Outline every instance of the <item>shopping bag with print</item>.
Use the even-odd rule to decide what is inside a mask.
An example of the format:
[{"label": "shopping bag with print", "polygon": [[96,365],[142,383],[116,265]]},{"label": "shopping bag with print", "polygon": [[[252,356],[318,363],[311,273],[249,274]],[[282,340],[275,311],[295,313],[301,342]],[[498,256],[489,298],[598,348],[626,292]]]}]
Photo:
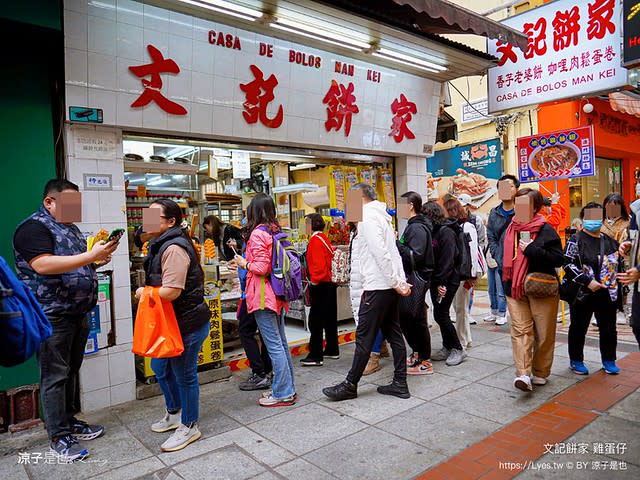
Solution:
[{"label": "shopping bag with print", "polygon": [[159,297],[159,288],[146,286],[142,294],[138,307],[135,321],[132,352],[136,354],[147,357],[158,358],[177,357],[184,351],[184,347],[172,303]]}]

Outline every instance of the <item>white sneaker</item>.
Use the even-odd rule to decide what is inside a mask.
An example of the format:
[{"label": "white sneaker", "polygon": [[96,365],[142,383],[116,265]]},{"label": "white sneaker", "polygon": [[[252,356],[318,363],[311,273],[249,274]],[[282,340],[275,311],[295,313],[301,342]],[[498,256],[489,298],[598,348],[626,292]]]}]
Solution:
[{"label": "white sneaker", "polygon": [[542,377],[532,376],[531,379],[533,385],[542,386],[547,384],[547,378]]},{"label": "white sneaker", "polygon": [[497,325],[504,325],[507,323],[507,319],[506,315],[504,316],[496,316],[495,323]]},{"label": "white sneaker", "polygon": [[472,325],[477,325],[477,321],[473,316],[469,316],[469,324]]},{"label": "white sneaker", "polygon": [[161,450],[165,452],[171,452],[180,450],[199,439],[202,436],[196,424],[195,424],[190,428],[182,424],[180,424],[176,431],[161,445]]},{"label": "white sneaker", "polygon": [[484,322],[495,322],[496,318],[497,317],[493,314],[486,315],[483,319]]},{"label": "white sneaker", "polygon": [[181,413],[179,412],[175,414],[170,414],[166,412],[162,420],[159,421],[152,424],[151,430],[158,433],[161,433],[176,429],[180,426],[181,422]]},{"label": "white sneaker", "polygon": [[527,375],[521,375],[523,376],[516,377],[514,381],[514,386],[519,389],[526,392],[532,391],[533,389],[530,377]]},{"label": "white sneaker", "polygon": [[596,317],[592,318],[591,323],[590,321],[591,325],[597,326],[597,320],[594,318]]}]

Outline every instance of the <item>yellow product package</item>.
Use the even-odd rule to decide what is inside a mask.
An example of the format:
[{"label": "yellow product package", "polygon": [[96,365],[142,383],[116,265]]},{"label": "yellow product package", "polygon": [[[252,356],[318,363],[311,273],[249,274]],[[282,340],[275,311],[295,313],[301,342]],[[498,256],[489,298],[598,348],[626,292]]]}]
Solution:
[{"label": "yellow product package", "polygon": [[330,186],[329,190],[330,202],[330,207],[341,211],[345,211],[345,182],[343,169],[339,168],[331,167],[330,174]]}]

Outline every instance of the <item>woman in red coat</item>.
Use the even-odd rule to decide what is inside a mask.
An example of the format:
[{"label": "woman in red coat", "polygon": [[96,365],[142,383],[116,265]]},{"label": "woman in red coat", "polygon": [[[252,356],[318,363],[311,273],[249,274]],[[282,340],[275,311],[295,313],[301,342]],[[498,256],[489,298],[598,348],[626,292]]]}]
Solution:
[{"label": "woman in red coat", "polygon": [[[331,282],[331,267],[334,251],[327,237],[322,233],[325,227],[325,222],[320,214],[315,213],[307,216],[307,220],[310,224],[313,233],[308,245],[306,256],[309,271],[310,285],[311,306],[308,325],[310,332],[309,355],[300,362],[304,366],[322,366],[324,357],[338,359],[339,353],[337,327],[337,285]],[[326,348],[323,352],[323,329],[326,337]]]}]

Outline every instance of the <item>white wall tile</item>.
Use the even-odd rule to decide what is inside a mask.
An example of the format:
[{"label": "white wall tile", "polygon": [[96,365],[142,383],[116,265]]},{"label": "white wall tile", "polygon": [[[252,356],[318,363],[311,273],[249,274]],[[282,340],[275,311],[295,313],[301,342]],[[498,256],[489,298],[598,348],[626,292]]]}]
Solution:
[{"label": "white wall tile", "polygon": [[[99,192],[91,191],[82,191],[82,216],[83,222],[92,223],[99,223],[104,220],[101,218],[100,207]],[[94,173],[85,171],[84,173]],[[79,184],[82,185],[82,179]]]},{"label": "white wall tile", "polygon": [[66,83],[70,85],[81,86],[87,87],[88,63],[87,52],[83,50],[80,50],[65,48],[65,71]]},{"label": "white wall tile", "polygon": [[244,101],[244,94],[240,89],[238,82],[235,79],[227,77],[221,77],[216,75],[214,78],[214,87],[213,96],[214,105],[225,107],[242,108],[242,104]]},{"label": "white wall tile", "polygon": [[123,210],[125,203],[125,198],[123,192],[119,191],[101,191],[99,194],[101,220],[104,222],[122,222],[126,221],[126,216]]},{"label": "white wall tile", "polygon": [[110,388],[111,396],[111,406],[117,405],[123,403],[135,400],[136,398],[136,382],[132,381],[119,385],[114,386]]},{"label": "white wall tile", "polygon": [[111,403],[110,400],[110,388],[104,388],[104,389],[88,392],[83,393],[81,399],[81,407],[83,412],[90,412],[98,410],[109,407]]},{"label": "white wall tile", "polygon": [[64,0],[64,10],[70,10],[72,11],[86,14],[88,10],[87,0]]},{"label": "white wall tile", "polygon": [[145,29],[149,29],[164,32],[169,32],[169,11],[161,8],[146,4],[143,6],[144,15],[143,24]]},{"label": "white wall tile", "polygon": [[192,102],[187,102],[181,101],[180,104],[188,111],[187,115],[167,115],[167,127],[169,131],[182,133],[190,131],[191,121],[190,117],[192,109]]},{"label": "white wall tile", "polygon": [[203,42],[194,40],[193,44],[192,67],[194,71],[210,74],[214,74],[214,57],[211,50],[211,45]]},{"label": "white wall tile", "polygon": [[196,72],[192,72],[192,102],[196,103],[213,104],[213,91],[214,79],[213,75]]},{"label": "white wall tile", "polygon": [[144,128],[158,129],[167,130],[167,120],[168,114],[159,108],[155,102],[152,102],[146,106],[142,108],[142,124]]},{"label": "white wall tile", "polygon": [[[116,124],[116,108],[117,96],[116,92],[108,91],[103,91],[92,88],[88,90],[88,101],[87,105],[93,108],[99,108],[103,109],[103,122],[110,125]],[[117,178],[115,175],[112,179],[114,184],[118,182]],[[120,183],[123,183],[123,180],[119,180]],[[121,172],[119,176],[123,176]]]},{"label": "white wall tile", "polygon": [[164,75],[162,91],[165,96],[173,101],[178,103],[191,101],[192,93],[192,73],[189,69],[185,71],[181,71],[178,75]]},{"label": "white wall tile", "polygon": [[197,133],[212,134],[213,105],[208,105],[196,103],[192,103],[190,115],[191,121],[191,132]]},{"label": "white wall tile", "polygon": [[90,392],[103,389],[109,386],[109,358],[105,355],[92,355],[85,357],[80,373],[80,383],[82,392]]},{"label": "white wall tile", "polygon": [[128,343],[132,343],[133,339],[133,320],[130,313],[129,318],[120,320],[116,320],[116,343],[119,344]]},{"label": "white wall tile", "polygon": [[227,136],[231,136],[233,131],[233,116],[242,114],[239,111],[230,107],[218,106],[214,105],[213,110],[213,133],[216,135]]},{"label": "white wall tile", "polygon": [[88,16],[88,50],[91,52],[99,53],[112,56],[116,56],[116,23],[113,21],[98,17]]},{"label": "white wall tile", "polygon": [[90,1],[88,7],[88,11],[89,15],[105,18],[114,21],[116,20],[116,0],[101,0],[98,2],[94,1]]},{"label": "white wall tile", "polygon": [[143,117],[142,109],[129,107],[137,99],[139,95],[126,93],[118,93],[117,98],[117,124],[120,126],[141,126]]},{"label": "white wall tile", "polygon": [[144,55],[144,59],[148,62],[152,61],[148,53],[148,45],[152,45],[156,48],[162,52],[164,58],[169,58],[169,36],[168,32],[162,32],[154,30],[150,30],[145,28],[143,33]]},{"label": "white wall tile", "polygon": [[142,27],[143,25],[143,4],[138,1],[132,0],[117,0],[117,22]]},{"label": "white wall tile", "polygon": [[117,89],[116,74],[116,57],[112,56],[89,52],[88,55],[88,81],[89,87],[93,88],[109,90],[115,91]]},{"label": "white wall tile", "polygon": [[116,353],[109,353],[109,371],[110,385],[117,385],[130,382],[135,379],[134,360],[134,356],[132,352],[128,351]]},{"label": "white wall tile", "polygon": [[129,59],[117,58],[116,75],[117,83],[116,87],[118,91],[135,94],[136,98],[144,89],[141,79],[132,73],[129,69],[130,66],[135,66],[137,63]]},{"label": "white wall tile", "polygon": [[169,38],[169,58],[176,62],[182,73],[192,69],[193,41],[192,39],[183,37],[170,33]]},{"label": "white wall tile", "polygon": [[88,18],[86,14],[79,13],[72,11],[65,11],[64,16],[64,25],[65,47],[83,50],[87,50],[88,26]]},{"label": "white wall tile", "polygon": [[[114,289],[112,293],[114,297],[114,313],[116,320],[126,319],[130,318],[132,314],[131,305],[131,289],[128,287],[119,287]],[[117,338],[117,343],[120,343]],[[128,262],[128,256],[127,259]]]},{"label": "white wall tile", "polygon": [[[128,24],[118,23],[117,26],[117,54],[119,58],[124,58],[146,63],[149,59],[145,58],[147,53],[146,49],[146,45],[143,45],[144,36],[142,28]],[[132,62],[131,65],[136,65],[137,63]]]},{"label": "white wall tile", "polygon": [[188,38],[192,38],[194,33],[193,26],[194,20],[192,16],[172,11],[170,11],[169,18],[169,29],[171,33],[177,35],[182,36]]}]

